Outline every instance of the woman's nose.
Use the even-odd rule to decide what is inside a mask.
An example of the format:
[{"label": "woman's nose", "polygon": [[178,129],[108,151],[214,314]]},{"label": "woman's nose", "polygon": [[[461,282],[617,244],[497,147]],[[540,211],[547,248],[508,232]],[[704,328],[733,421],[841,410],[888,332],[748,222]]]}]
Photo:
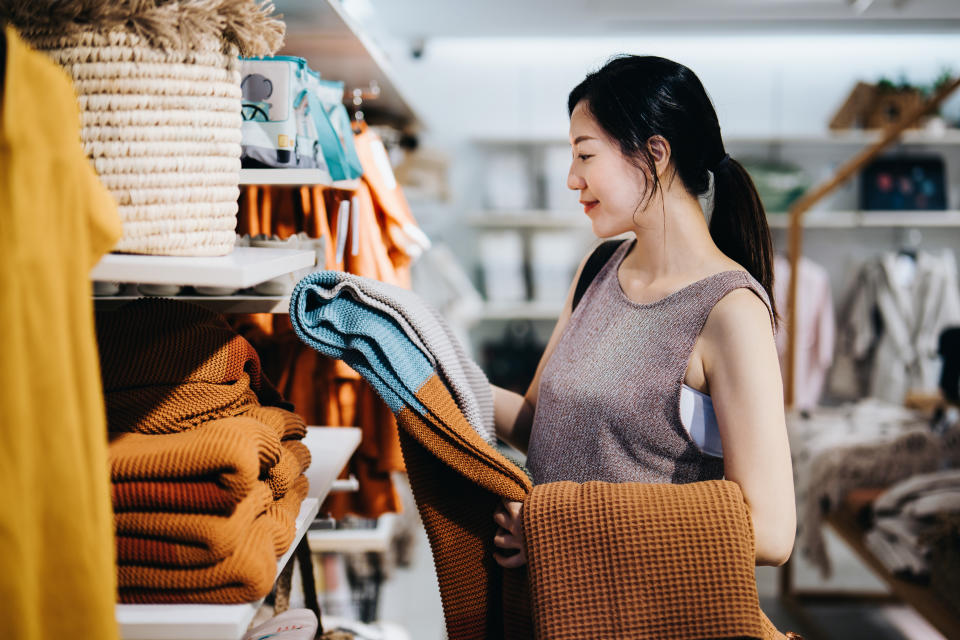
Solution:
[{"label": "woman's nose", "polygon": [[568,173],[567,184],[568,188],[572,190],[582,190],[585,186],[585,182],[582,177],[575,173],[572,165]]}]

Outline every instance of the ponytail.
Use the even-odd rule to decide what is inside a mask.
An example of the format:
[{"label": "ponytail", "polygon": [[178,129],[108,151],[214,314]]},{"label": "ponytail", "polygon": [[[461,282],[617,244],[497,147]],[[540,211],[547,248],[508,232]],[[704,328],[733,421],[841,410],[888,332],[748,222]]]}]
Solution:
[{"label": "ponytail", "polygon": [[713,209],[709,229],[714,242],[723,253],[742,266],[762,285],[768,296],[775,323],[779,324],[773,290],[774,279],[772,238],[763,206],[751,177],[740,163],[725,155],[722,160],[714,169],[714,186]]}]

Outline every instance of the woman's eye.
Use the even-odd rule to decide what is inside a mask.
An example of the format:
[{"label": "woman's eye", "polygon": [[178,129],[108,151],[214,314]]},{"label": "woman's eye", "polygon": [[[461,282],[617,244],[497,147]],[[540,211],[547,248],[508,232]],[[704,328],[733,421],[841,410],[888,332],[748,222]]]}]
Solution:
[{"label": "woman's eye", "polygon": [[593,156],[591,155],[583,154],[579,154],[578,157],[581,161],[585,161],[589,158]]}]

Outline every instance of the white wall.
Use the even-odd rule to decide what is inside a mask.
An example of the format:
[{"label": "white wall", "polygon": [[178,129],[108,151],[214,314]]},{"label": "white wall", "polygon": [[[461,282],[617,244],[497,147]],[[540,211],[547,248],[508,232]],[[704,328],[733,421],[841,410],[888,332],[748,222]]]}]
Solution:
[{"label": "white wall", "polygon": [[[883,75],[895,78],[904,73],[912,82],[930,82],[945,65],[960,73],[960,35],[935,34],[911,35],[880,34],[774,35],[708,35],[605,39],[437,39],[428,41],[420,60],[394,52],[393,62],[410,98],[429,126],[431,139],[444,146],[462,138],[528,136],[564,139],[567,131],[566,98],[569,91],[590,71],[616,53],[656,54],[684,63],[698,74],[715,104],[725,134],[774,134],[820,132],[857,79],[872,81]],[[960,97],[949,103],[947,112],[960,118]]]}]

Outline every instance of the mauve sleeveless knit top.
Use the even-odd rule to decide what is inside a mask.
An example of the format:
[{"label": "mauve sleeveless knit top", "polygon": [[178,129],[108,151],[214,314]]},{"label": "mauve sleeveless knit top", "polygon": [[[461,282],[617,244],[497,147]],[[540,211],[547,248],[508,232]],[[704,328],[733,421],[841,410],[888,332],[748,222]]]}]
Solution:
[{"label": "mauve sleeveless knit top", "polygon": [[700,280],[658,301],[642,304],[631,301],[619,286],[618,269],[634,242],[624,242],[605,264],[585,292],[542,373],[526,464],[536,484],[567,480],[577,482],[597,481],[616,482],[681,483],[723,478],[723,459],[702,453],[681,423],[679,406],[681,389],[690,355],[711,310],[719,300],[734,289],[747,288],[755,292],[770,309],[768,298],[761,284],[744,271],[725,271]]}]

